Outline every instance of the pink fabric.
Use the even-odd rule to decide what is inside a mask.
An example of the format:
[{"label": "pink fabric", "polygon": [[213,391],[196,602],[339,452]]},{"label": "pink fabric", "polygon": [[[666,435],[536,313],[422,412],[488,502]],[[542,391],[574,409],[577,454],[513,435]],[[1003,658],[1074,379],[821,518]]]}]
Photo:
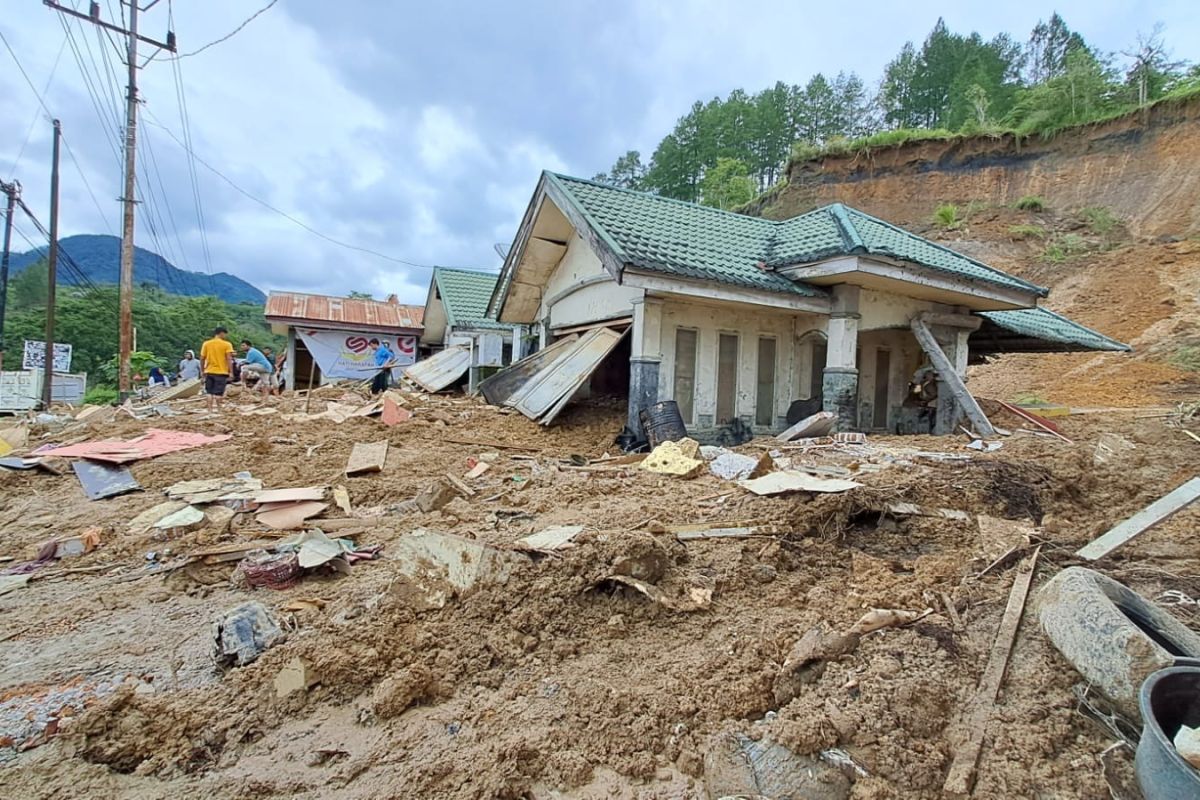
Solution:
[{"label": "pink fabric", "polygon": [[90,442],[43,450],[39,448],[38,455],[85,458],[117,464],[121,464],[229,440],[231,435],[209,436],[193,432],[155,429],[149,429],[146,434],[127,441],[113,440]]}]

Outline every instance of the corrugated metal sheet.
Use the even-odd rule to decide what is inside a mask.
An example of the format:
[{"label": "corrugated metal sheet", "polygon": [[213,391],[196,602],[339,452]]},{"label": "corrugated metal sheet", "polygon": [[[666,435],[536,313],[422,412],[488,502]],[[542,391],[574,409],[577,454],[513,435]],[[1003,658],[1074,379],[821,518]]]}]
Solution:
[{"label": "corrugated metal sheet", "polygon": [[424,307],[376,300],[284,292],[271,292],[266,304],[265,315],[269,322],[300,322],[335,325],[360,329],[365,328],[384,329],[388,331],[423,331]]},{"label": "corrugated metal sheet", "polygon": [[549,424],[622,338],[625,334],[608,328],[598,328],[587,332],[570,350],[532,377],[526,385],[512,395],[506,403],[532,419],[540,419],[543,425]]},{"label": "corrugated metal sheet", "polygon": [[426,391],[435,392],[445,388],[461,377],[470,365],[470,352],[465,348],[454,346],[405,368],[404,375]]}]

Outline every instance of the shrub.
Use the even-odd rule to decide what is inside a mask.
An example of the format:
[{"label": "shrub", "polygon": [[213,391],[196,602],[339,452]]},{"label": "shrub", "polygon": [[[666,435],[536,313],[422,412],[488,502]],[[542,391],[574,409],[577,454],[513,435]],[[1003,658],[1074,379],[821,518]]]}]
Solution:
[{"label": "shrub", "polygon": [[1008,232],[1016,239],[1044,238],[1047,234],[1046,229],[1039,225],[1025,224],[1011,225]]},{"label": "shrub", "polygon": [[1055,238],[1046,246],[1042,256],[1044,260],[1054,263],[1061,263],[1074,256],[1087,251],[1087,241],[1077,234],[1066,234]]},{"label": "shrub", "polygon": [[100,405],[112,405],[116,404],[119,398],[119,394],[117,390],[108,386],[94,386],[86,391],[83,400],[83,404]]},{"label": "shrub", "polygon": [[1022,197],[1016,202],[1015,206],[1018,210],[1022,210],[1036,212],[1043,212],[1046,208],[1046,204],[1043,198],[1033,195],[1027,195]]},{"label": "shrub", "polygon": [[1168,359],[1168,362],[1181,369],[1194,372],[1200,372],[1200,346],[1184,346],[1177,349]]},{"label": "shrub", "polygon": [[959,210],[956,205],[947,203],[938,206],[934,214],[934,221],[945,229],[949,230],[954,229],[960,226],[962,221],[959,216]]},{"label": "shrub", "polygon": [[1105,207],[1087,207],[1082,210],[1081,215],[1091,230],[1098,235],[1104,235],[1110,232],[1117,225],[1117,220],[1113,214]]}]

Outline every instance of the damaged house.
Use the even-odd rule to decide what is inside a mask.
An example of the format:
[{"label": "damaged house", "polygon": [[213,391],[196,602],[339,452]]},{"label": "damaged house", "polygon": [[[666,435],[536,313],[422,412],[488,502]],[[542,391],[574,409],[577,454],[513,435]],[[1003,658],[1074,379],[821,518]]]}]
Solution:
[{"label": "damaged house", "polygon": [[[571,397],[591,388],[628,392],[628,426],[638,432],[640,411],[661,400],[675,400],[690,433],[714,438],[733,425],[768,435],[819,409],[836,413],[840,430],[947,433],[966,415],[977,428],[988,426],[963,384],[968,363],[1006,352],[1126,351],[1130,348],[1037,305],[1049,291],[854,209],[836,203],[784,221],[772,221],[546,172],[541,176],[488,305],[488,317],[506,325],[532,325],[541,351],[513,370],[502,398],[529,416],[548,422]],[[915,400],[910,386],[927,365],[931,392]]]}]

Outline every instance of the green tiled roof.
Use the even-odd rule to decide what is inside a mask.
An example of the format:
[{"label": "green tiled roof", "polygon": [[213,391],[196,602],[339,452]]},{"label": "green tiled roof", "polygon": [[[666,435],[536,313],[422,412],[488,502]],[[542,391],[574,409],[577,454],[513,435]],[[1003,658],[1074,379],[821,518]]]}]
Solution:
[{"label": "green tiled roof", "polygon": [[778,292],[822,297],[826,293],[819,288],[798,283],[760,266],[767,261],[772,233],[778,223],[655,195],[618,188],[551,173],[549,177],[572,199],[602,236],[606,237],[623,262],[642,269]]},{"label": "green tiled roof", "polygon": [[483,328],[506,328],[511,327],[486,318],[487,307],[499,277],[496,273],[438,267],[434,271],[434,281],[446,312],[449,324],[453,326]]},{"label": "green tiled roof", "polygon": [[1014,277],[961,254],[842,204],[832,204],[786,221],[773,221],[550,173],[547,177],[563,190],[623,262],[643,269],[781,292],[821,296],[824,290],[786,278],[771,269],[839,256],[871,254],[919,264],[933,270],[1045,296],[1047,290]]},{"label": "green tiled roof", "polygon": [[1131,347],[1076,323],[1061,315],[1044,308],[1032,308],[1019,310],[976,312],[981,316],[1010,332],[1079,349],[1121,352],[1130,351]]}]

